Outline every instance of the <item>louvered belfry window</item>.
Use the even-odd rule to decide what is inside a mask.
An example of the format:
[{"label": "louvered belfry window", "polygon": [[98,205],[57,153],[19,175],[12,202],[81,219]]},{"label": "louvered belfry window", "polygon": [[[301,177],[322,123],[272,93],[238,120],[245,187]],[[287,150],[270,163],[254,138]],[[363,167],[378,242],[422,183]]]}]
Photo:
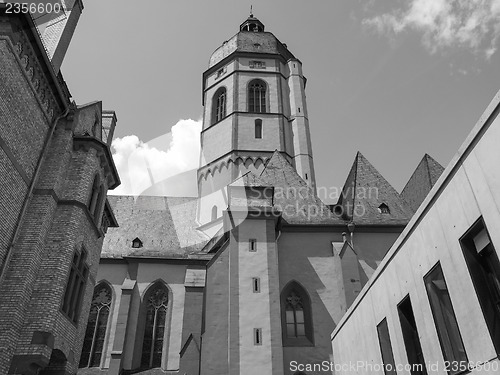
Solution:
[{"label": "louvered belfry window", "polygon": [[162,354],[166,325],[166,321],[168,306],[168,290],[163,284],[158,283],[151,288],[145,299],[146,307],[146,317],[142,355],[141,366],[147,368],[161,367]]},{"label": "louvered belfry window", "polygon": [[83,347],[79,367],[99,367],[103,356],[104,344],[112,299],[112,295],[110,287],[104,283],[97,286],[94,291]]}]

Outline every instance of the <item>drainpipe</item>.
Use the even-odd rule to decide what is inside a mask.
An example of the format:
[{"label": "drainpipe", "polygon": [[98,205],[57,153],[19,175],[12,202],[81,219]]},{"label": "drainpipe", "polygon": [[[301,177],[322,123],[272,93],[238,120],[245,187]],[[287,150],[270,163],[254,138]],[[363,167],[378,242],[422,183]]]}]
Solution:
[{"label": "drainpipe", "polygon": [[20,233],[20,229],[27,210],[29,201],[31,200],[36,183],[42,166],[48,150],[48,146],[51,140],[58,122],[63,118],[67,116],[71,108],[67,106],[66,110],[53,121],[45,139],[42,151],[37,163],[26,197],[23,204],[11,242],[7,250],[3,263],[0,267],[0,287],[4,280],[8,264],[9,264]]}]

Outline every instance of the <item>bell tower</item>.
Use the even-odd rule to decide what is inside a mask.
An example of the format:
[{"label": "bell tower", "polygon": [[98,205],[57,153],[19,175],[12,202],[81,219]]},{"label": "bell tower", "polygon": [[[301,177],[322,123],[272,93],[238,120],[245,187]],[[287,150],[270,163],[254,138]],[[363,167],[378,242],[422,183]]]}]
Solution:
[{"label": "bell tower", "polygon": [[315,178],[309,128],[305,91],[306,80],[302,72],[302,63],[271,33],[266,31],[263,23],[251,14],[240,26],[240,31],[216,49],[210,57],[208,69],[203,73],[202,101],[204,106],[200,164],[198,171],[198,192],[201,199],[198,215],[199,224],[211,223],[222,217],[222,212],[227,206],[225,187],[240,176],[250,171],[260,173],[275,150],[279,151],[296,169],[299,174],[311,187],[315,189]]}]

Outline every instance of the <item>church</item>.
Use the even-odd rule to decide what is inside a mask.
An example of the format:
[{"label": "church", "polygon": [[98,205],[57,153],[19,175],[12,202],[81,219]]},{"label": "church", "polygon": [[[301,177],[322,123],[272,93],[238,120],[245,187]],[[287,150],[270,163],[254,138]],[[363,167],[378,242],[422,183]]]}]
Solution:
[{"label": "church", "polygon": [[214,51],[202,76],[203,118],[200,165],[197,173],[198,197],[109,196],[109,201],[119,226],[109,229],[104,241],[88,325],[79,364],[79,374],[89,374],[100,368],[110,374],[143,373],[216,374],[295,374],[290,368],[291,361],[314,363],[333,361],[330,334],[444,169],[426,154],[401,194],[389,184],[361,153],[357,153],[338,204],[327,206],[317,197],[314,165],[302,62],[258,19],[251,14],[240,26],[236,33]]},{"label": "church", "polygon": [[306,96],[306,81],[300,60],[252,14],[241,23],[235,34],[214,51],[202,76],[203,123],[197,197],[107,196],[107,192],[121,184],[111,156],[111,143],[117,119],[114,111],[104,110],[101,102],[76,105],[59,69],[84,4],[75,0],[71,12],[39,33],[30,14],[6,14],[5,4],[0,4],[0,153],[2,223],[0,231],[0,373],[13,374],[130,374],[134,373],[196,375],[229,374],[304,374],[291,369],[290,363],[320,363],[334,360],[330,335],[443,172],[443,166],[426,154],[400,194],[359,151],[356,156],[337,204],[328,206],[318,198],[310,133],[317,124],[309,124]]}]

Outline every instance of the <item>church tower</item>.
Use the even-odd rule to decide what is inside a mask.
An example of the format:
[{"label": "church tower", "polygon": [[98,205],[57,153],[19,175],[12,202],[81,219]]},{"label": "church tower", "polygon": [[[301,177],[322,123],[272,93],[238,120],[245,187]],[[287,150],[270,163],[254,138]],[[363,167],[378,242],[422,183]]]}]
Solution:
[{"label": "church tower", "polygon": [[201,148],[200,167],[198,171],[198,192],[201,197],[198,218],[201,225],[221,220],[223,210],[227,207],[225,187],[237,178],[249,171],[260,173],[276,149],[291,163],[302,178],[314,189],[315,179],[305,92],[306,79],[302,72],[302,63],[271,33],[266,31],[263,23],[251,14],[240,26],[240,31],[214,51],[209,61],[209,68],[203,73],[203,127],[201,135]]}]

